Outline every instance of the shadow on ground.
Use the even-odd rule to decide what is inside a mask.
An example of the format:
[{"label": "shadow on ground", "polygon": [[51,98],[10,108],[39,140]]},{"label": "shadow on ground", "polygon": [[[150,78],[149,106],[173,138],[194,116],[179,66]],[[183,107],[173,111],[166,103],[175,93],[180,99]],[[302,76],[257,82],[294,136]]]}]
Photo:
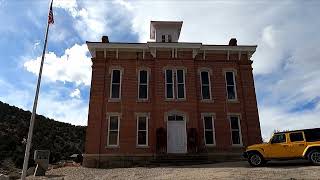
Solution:
[{"label": "shadow on ground", "polygon": [[[182,168],[233,168],[237,167],[242,168],[254,168],[256,167],[251,167],[247,161],[237,161],[233,162],[220,162],[208,164],[190,165],[182,165],[184,164],[176,165],[164,165],[149,167],[150,168],[156,168],[160,167],[167,168],[173,167]],[[305,160],[290,160],[288,161],[270,161],[265,165],[261,167],[257,167],[260,168],[264,168],[262,167],[269,168],[280,168],[287,169],[301,167],[312,166],[312,164]]]}]

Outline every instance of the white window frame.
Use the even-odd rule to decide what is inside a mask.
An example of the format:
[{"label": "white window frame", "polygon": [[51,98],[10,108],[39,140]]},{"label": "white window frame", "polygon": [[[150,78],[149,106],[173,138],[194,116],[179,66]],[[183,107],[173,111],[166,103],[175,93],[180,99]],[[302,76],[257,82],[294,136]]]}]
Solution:
[{"label": "white window frame", "polygon": [[[149,77],[150,75],[149,70],[145,69],[140,69],[138,72],[138,100],[140,100],[145,101],[149,99]],[[139,97],[140,93],[140,85],[147,85],[147,98],[141,98]],[[147,73],[147,84],[141,84],[140,81],[140,72],[142,71],[146,71]]]},{"label": "white window frame", "polygon": [[[121,93],[122,89],[121,91],[122,87],[121,89],[122,85],[122,70],[118,68],[113,68],[115,69],[111,69],[111,75],[110,86],[110,90],[109,99],[112,100],[118,101],[121,100]],[[120,72],[120,76],[119,91],[119,98],[113,98],[112,95],[112,85],[115,84],[111,81],[113,81],[113,77],[114,73],[112,73],[116,70],[119,70]]]},{"label": "white window frame", "polygon": [[[243,145],[242,134],[241,129],[241,125],[240,121],[241,117],[239,114],[229,114],[228,116],[230,128],[230,134],[232,146],[238,146],[242,147]],[[239,134],[240,144],[234,144],[232,138],[232,132],[235,131],[239,131]],[[238,125],[239,129],[232,129],[231,122],[231,117],[237,117],[238,121]]]},{"label": "white window frame", "polygon": [[[149,128],[149,113],[136,113],[136,147],[140,147],[144,148],[148,147],[148,143],[149,145],[148,140],[149,140],[148,136],[149,132],[148,134]],[[139,117],[145,117],[146,119],[146,144],[138,144],[138,138],[139,128],[138,130],[139,122]]]},{"label": "white window frame", "polygon": [[[208,101],[212,100],[212,96],[211,85],[211,74],[209,70],[201,70],[199,75],[200,75],[201,90],[201,100],[204,101]],[[201,74],[202,72],[206,72],[208,73],[209,87],[209,94],[210,98],[209,99],[205,99],[204,100],[202,91],[203,89],[202,78]]]},{"label": "white window frame", "polygon": [[166,37],[167,36],[163,35],[161,37],[161,42],[166,42]]},{"label": "white window frame", "polygon": [[[181,68],[177,68],[175,71],[174,75],[176,76],[176,84],[175,82],[176,86],[175,85],[176,89],[176,98],[179,100],[185,100],[186,98],[186,88],[185,81],[186,83],[185,79],[186,79],[185,71],[186,73],[185,69]],[[178,86],[179,84],[183,84],[184,90],[184,96],[183,98],[179,98],[178,95]],[[178,83],[178,76],[177,74],[178,70],[182,70],[183,72],[183,83]]]},{"label": "white window frame", "polygon": [[[215,130],[215,123],[214,125],[215,117],[215,113],[201,113],[201,117],[203,122],[203,126],[204,140],[206,146],[216,146]],[[205,117],[211,117],[212,123],[213,140],[214,143],[212,144],[207,144],[206,142],[206,138],[205,134],[206,130],[205,125]]]},{"label": "white window frame", "polygon": [[[120,121],[121,115],[117,113],[112,113],[108,115],[108,130],[107,143],[107,147],[119,147],[119,141],[120,137],[119,139],[120,133]],[[118,119],[118,126],[117,133],[118,131],[117,138],[117,143],[115,146],[113,143],[111,146],[109,142],[110,130],[111,132],[110,127],[110,118],[112,117],[117,117]],[[111,130],[114,131],[116,130]]]},{"label": "white window frame", "polygon": [[[165,99],[168,100],[174,100],[175,98],[175,77],[174,79],[175,74],[175,70],[173,69],[165,69]],[[172,72],[172,89],[173,96],[172,98],[168,98],[167,95],[168,94],[167,89],[167,84],[171,84],[171,83],[168,83],[167,80],[167,70],[171,70]]]},{"label": "white window frame", "polygon": [[[172,35],[168,34],[167,37],[167,42],[169,42],[169,43],[172,42]],[[170,40],[171,41],[169,41],[169,40]]]},{"label": "white window frame", "polygon": [[[237,92],[236,81],[235,77],[235,73],[236,72],[232,71],[228,70],[230,71],[225,71],[225,78],[226,92],[226,97],[228,101],[237,101],[238,99]],[[227,76],[226,78],[227,72],[231,72],[233,75],[233,80],[234,86],[233,84],[235,93],[235,98],[233,99],[229,99],[228,96],[228,86],[232,86],[233,85],[228,85],[227,82]]]}]

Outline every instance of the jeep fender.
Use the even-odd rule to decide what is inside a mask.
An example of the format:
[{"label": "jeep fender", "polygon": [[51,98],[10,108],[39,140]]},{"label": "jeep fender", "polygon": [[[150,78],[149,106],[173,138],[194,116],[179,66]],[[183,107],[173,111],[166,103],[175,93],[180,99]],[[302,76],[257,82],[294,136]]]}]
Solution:
[{"label": "jeep fender", "polygon": [[315,148],[320,149],[320,145],[319,144],[315,144],[313,145],[308,145],[305,149],[302,156],[305,157],[309,154],[306,153],[309,153],[309,150]]},{"label": "jeep fender", "polygon": [[252,152],[257,152],[261,154],[264,158],[266,157],[264,151],[260,148],[256,148],[258,149],[251,149],[246,151],[246,153],[250,154],[248,153]]}]

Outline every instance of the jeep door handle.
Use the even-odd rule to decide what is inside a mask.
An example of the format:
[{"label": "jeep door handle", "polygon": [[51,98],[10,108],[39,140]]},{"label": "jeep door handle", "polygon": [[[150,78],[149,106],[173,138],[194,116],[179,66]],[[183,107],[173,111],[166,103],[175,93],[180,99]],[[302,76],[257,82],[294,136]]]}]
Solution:
[{"label": "jeep door handle", "polygon": [[304,146],[304,144],[299,144],[299,146]]}]

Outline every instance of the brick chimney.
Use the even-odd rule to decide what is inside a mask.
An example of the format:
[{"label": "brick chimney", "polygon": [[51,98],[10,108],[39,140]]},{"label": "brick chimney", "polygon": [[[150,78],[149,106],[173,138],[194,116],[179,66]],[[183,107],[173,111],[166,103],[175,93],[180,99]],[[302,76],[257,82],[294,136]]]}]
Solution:
[{"label": "brick chimney", "polygon": [[109,43],[109,41],[108,36],[102,36],[102,43]]},{"label": "brick chimney", "polygon": [[237,46],[237,42],[236,38],[231,38],[229,42],[229,46]]}]

